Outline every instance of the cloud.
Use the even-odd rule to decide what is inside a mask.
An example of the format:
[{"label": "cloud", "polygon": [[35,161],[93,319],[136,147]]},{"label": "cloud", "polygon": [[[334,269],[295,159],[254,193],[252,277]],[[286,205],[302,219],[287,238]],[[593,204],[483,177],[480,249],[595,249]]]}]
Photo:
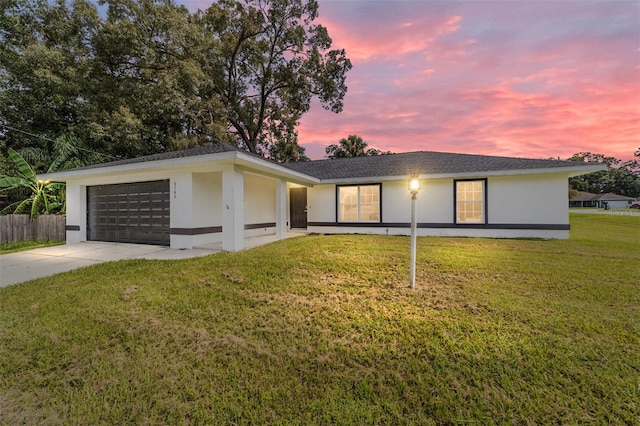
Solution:
[{"label": "cloud", "polygon": [[[569,156],[580,151],[598,152],[628,160],[640,145],[640,3],[622,0],[584,1],[509,1],[494,0],[455,2],[426,0],[414,1],[319,0],[319,23],[327,27],[335,48],[344,48],[354,65],[347,78],[348,91],[341,114],[324,111],[316,100],[298,127],[300,141],[312,158],[323,158],[325,146],[351,134],[359,134],[373,147],[396,152],[429,150],[540,158]],[[210,2],[182,0],[191,10],[208,7]]]},{"label": "cloud", "polygon": [[300,123],[300,142],[326,146],[349,134],[358,133],[372,146],[391,151],[434,150],[542,158],[559,156],[564,158],[580,151],[593,151],[628,160],[640,145],[640,76],[638,68],[638,40],[640,36],[640,7],[630,2],[426,2],[399,2],[377,2],[367,15],[353,15],[364,12],[362,2],[323,2],[320,11],[337,48],[345,47],[355,66],[347,80],[349,88],[343,113],[337,115],[325,112],[316,103]]},{"label": "cloud", "polygon": [[[319,23],[326,27],[336,46],[345,49],[352,60],[357,63],[364,63],[375,60],[400,60],[406,55],[426,51],[438,38],[458,30],[462,18],[459,16],[417,13],[416,10],[423,10],[420,2],[402,2],[399,7],[381,9],[387,3],[377,2],[377,8],[365,2],[326,2],[321,5]],[[358,13],[357,17],[353,16],[353,12]],[[330,13],[324,14],[325,9]]]}]

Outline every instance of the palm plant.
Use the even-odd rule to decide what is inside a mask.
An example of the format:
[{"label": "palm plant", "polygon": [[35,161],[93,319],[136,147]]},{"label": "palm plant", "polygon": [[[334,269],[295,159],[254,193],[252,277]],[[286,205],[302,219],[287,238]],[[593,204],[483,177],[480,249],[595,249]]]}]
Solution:
[{"label": "palm plant", "polygon": [[50,164],[57,163],[57,170],[65,170],[97,163],[103,160],[104,154],[97,153],[88,149],[83,141],[72,135],[64,134],[52,139],[46,139],[46,143],[22,148],[19,153],[23,159],[33,166],[36,171],[44,171]]},{"label": "palm plant", "polygon": [[[46,214],[64,211],[64,194],[65,184],[60,182],[51,182],[38,180],[35,172],[31,166],[26,162],[22,156],[12,149],[8,149],[8,156],[15,165],[17,169],[17,176],[4,176],[0,177],[0,192],[6,192],[15,191],[19,193],[26,193],[28,196],[12,203],[3,209],[0,213],[5,214],[9,213],[18,214],[28,212],[32,219],[41,214]],[[55,162],[48,167],[47,173],[54,172],[58,167],[58,162]]]},{"label": "palm plant", "polygon": [[338,144],[332,144],[326,147],[325,151],[329,159],[340,158],[360,157],[365,156],[374,156],[386,154],[391,154],[391,152],[383,152],[375,148],[368,148],[368,143],[363,140],[359,135],[350,135],[346,138],[341,138]]}]

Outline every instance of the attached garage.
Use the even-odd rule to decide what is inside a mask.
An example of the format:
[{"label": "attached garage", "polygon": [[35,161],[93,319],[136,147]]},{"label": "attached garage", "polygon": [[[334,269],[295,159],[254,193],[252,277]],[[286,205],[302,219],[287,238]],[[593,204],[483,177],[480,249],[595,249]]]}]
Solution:
[{"label": "attached garage", "polygon": [[169,180],[154,181],[94,186],[87,187],[87,240],[100,241],[162,245],[170,245],[170,187]]}]

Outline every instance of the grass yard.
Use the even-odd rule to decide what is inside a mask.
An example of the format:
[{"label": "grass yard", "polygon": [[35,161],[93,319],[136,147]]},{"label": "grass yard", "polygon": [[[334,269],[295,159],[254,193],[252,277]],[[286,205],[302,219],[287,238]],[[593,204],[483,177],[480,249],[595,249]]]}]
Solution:
[{"label": "grass yard", "polygon": [[0,244],[0,255],[10,253],[23,251],[52,246],[64,244],[64,241],[51,241],[47,240],[43,241],[29,240],[27,241],[23,241],[7,243]]},{"label": "grass yard", "polygon": [[640,217],[571,214],[571,240],[564,241],[425,238],[418,239],[417,290],[408,289],[409,237],[309,235],[246,251],[180,261],[126,261],[99,265],[0,290],[0,424],[262,424],[266,423],[323,424],[640,424]]}]

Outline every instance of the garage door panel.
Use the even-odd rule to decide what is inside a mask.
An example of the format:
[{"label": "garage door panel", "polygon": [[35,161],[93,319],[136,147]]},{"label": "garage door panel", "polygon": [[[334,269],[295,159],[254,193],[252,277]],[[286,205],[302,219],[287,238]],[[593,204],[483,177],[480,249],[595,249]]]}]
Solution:
[{"label": "garage door panel", "polygon": [[87,214],[88,236],[89,240],[169,245],[170,209],[169,180],[142,182],[135,183],[98,186],[87,187]]}]

